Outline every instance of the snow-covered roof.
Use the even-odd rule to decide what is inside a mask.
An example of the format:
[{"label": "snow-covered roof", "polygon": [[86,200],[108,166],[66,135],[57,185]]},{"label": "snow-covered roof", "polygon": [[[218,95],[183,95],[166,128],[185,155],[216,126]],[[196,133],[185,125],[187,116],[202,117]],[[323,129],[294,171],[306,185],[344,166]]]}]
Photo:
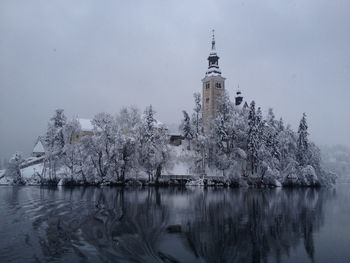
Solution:
[{"label": "snow-covered roof", "polygon": [[43,146],[40,140],[39,140],[35,146],[33,150],[33,152],[38,153],[44,153],[45,151]]},{"label": "snow-covered roof", "polygon": [[94,128],[92,122],[91,124],[91,120],[89,119],[78,118],[77,120],[79,123],[81,127],[81,130],[84,131],[93,131]]},{"label": "snow-covered roof", "polygon": [[168,130],[169,135],[179,135],[181,134],[179,130],[179,125],[174,123],[170,124],[167,124],[165,125]]},{"label": "snow-covered roof", "polygon": [[155,127],[160,128],[165,127],[165,125],[161,122],[156,119],[155,122]]},{"label": "snow-covered roof", "polygon": [[221,75],[221,69],[220,71],[219,66],[213,65],[209,67],[206,73],[206,76],[211,76],[215,75],[213,76]]},{"label": "snow-covered roof", "polygon": [[33,153],[45,153],[45,150],[44,145],[42,141],[42,139],[43,138],[39,137],[36,144],[35,145],[33,151]]}]

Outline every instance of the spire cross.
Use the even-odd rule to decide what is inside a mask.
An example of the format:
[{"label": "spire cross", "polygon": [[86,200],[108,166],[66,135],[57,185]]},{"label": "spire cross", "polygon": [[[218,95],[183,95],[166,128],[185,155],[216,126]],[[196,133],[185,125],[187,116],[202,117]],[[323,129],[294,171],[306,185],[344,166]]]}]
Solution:
[{"label": "spire cross", "polygon": [[212,33],[212,50],[215,50],[215,31],[213,28]]}]

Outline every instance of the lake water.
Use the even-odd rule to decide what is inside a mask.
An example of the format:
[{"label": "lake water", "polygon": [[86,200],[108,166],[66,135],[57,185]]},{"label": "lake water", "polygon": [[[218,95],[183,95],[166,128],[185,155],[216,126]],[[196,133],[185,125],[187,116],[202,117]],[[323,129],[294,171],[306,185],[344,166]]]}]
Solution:
[{"label": "lake water", "polygon": [[174,188],[116,188],[104,187],[58,188],[54,189],[35,187],[0,187],[0,262],[170,262],[326,262],[350,262],[350,184],[342,184],[330,189],[270,189]]}]

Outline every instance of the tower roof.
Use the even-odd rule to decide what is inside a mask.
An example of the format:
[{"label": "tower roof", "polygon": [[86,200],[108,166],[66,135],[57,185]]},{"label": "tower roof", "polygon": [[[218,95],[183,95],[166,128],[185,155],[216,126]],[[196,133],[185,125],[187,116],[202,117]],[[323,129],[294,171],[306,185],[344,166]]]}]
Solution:
[{"label": "tower roof", "polygon": [[221,75],[221,71],[218,64],[219,56],[217,55],[216,48],[215,43],[216,45],[215,38],[215,32],[216,31],[212,30],[212,35],[211,50],[208,59],[209,64],[208,65],[208,69],[206,73],[206,76],[212,76]]}]

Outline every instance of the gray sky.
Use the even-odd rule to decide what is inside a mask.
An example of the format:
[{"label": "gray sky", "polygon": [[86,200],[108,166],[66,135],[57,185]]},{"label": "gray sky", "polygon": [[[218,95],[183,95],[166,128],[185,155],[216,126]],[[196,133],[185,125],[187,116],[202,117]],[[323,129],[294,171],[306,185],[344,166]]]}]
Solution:
[{"label": "gray sky", "polygon": [[345,144],[349,146],[350,112],[348,103],[350,96],[350,0],[254,0],[228,1],[149,0],[145,1],[39,0],[24,1],[14,0],[0,0],[0,158],[8,156],[15,151],[29,152],[37,136],[45,132],[48,120],[56,108],[64,108],[68,117],[76,116],[90,118],[100,111],[115,113],[123,106],[136,105],[143,109],[146,105],[154,104],[159,121],[174,123],[182,117],[181,110],[191,110],[193,103],[192,93],[201,90],[201,82],[207,66],[211,29],[215,27],[217,47],[223,76],[227,78],[226,87],[232,95],[238,84],[247,100],[254,100],[267,111],[267,107],[273,107],[276,115],[281,116],[296,129],[303,111],[307,113],[311,136],[319,144]]}]

